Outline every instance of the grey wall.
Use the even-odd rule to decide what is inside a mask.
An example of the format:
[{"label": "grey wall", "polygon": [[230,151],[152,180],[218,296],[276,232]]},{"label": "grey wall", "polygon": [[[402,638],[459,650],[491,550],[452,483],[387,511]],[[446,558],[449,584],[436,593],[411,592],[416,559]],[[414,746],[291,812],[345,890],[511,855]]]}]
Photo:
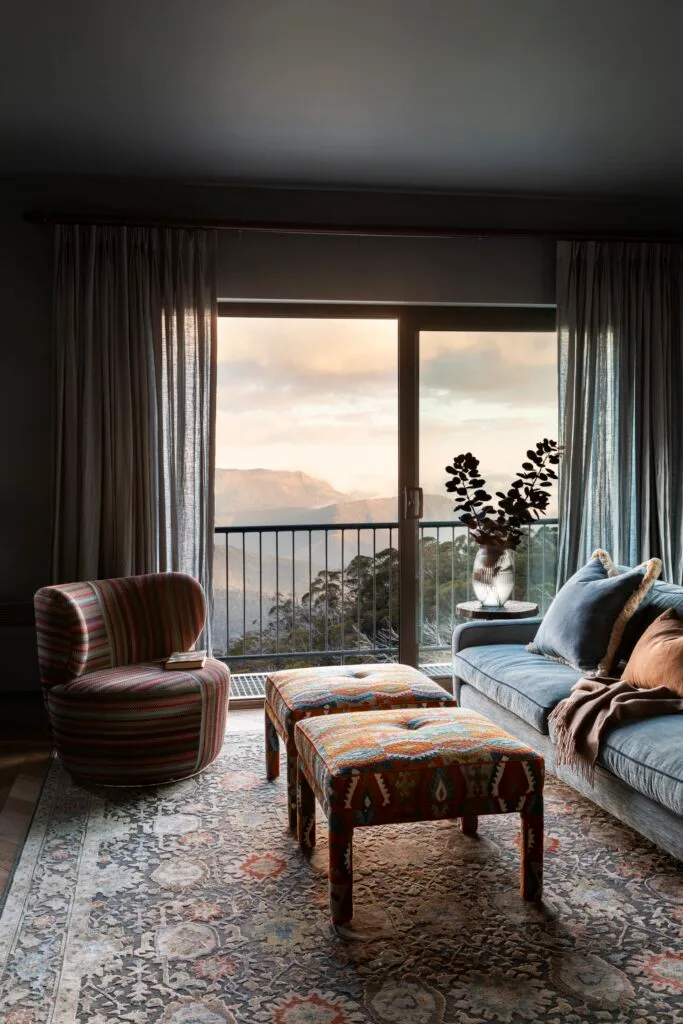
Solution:
[{"label": "grey wall", "polygon": [[[0,185],[0,449],[2,453],[0,476],[0,602],[25,602],[46,579],[49,553],[51,436],[50,359],[50,318],[52,279],[52,230],[23,223],[16,197],[3,193]],[[21,690],[38,685],[33,629],[29,626],[10,625],[0,629],[1,661],[0,690]]]},{"label": "grey wall", "polygon": [[426,304],[443,303],[553,305],[555,298],[555,243],[549,239],[476,237],[446,238],[362,237],[324,235],[271,234],[227,231],[219,236],[219,297],[236,299],[380,302]]},{"label": "grey wall", "polygon": [[[0,181],[0,443],[2,450],[2,497],[0,501],[0,603],[30,602],[34,591],[49,578],[51,439],[50,359],[51,351],[52,228],[25,223],[23,211],[41,208],[86,215],[93,212],[181,218],[203,217],[351,225],[363,223],[539,230],[546,238],[488,238],[426,239],[248,234],[231,231],[221,235],[221,295],[225,298],[434,302],[552,303],[554,295],[554,235],[575,231],[646,230],[683,231],[683,204],[500,198],[436,195],[231,188],[97,179],[26,178]],[[0,689],[10,691],[37,687],[34,634],[31,626],[1,628],[2,658]]]}]

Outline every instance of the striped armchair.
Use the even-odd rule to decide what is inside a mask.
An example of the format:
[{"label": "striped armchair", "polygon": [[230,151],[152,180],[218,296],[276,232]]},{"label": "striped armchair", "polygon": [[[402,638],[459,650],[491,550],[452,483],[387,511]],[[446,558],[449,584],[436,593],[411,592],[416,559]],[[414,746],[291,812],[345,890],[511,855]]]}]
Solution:
[{"label": "striped armchair", "polygon": [[203,589],[192,577],[178,572],[48,586],[39,590],[34,597],[40,674],[57,752],[68,771],[77,779],[112,785],[152,784],[185,778],[199,772],[214,760],[222,747],[229,699],[229,670],[223,663],[209,658],[202,670],[166,671],[162,663],[171,652],[192,648],[204,625],[206,611]]}]

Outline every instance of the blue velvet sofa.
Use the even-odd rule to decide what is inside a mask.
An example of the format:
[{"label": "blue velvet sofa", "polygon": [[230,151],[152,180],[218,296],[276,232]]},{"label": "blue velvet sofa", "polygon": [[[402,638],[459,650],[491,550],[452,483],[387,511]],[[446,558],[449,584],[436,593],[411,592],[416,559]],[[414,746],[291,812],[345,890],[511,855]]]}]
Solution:
[{"label": "blue velvet sofa", "polygon": [[[683,861],[683,714],[670,715],[622,725],[611,730],[602,743],[593,786],[566,766],[555,766],[553,742],[548,730],[548,716],[557,703],[568,696],[581,672],[527,651],[525,646],[535,637],[541,618],[504,621],[477,621],[458,626],[453,632],[453,692],[461,705],[479,711],[545,756],[546,769],[678,859]],[[683,618],[683,588],[658,581],[628,624],[617,658],[624,665],[642,631],[665,609],[673,606]]]}]

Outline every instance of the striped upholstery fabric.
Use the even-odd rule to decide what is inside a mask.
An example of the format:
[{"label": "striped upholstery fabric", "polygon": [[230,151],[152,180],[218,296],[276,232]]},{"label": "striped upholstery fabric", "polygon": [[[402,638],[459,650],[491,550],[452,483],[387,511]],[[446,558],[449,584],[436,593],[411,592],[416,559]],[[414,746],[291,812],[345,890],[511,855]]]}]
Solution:
[{"label": "striped upholstery fabric", "polygon": [[194,644],[205,623],[205,601],[201,585],[190,576],[182,573],[163,573],[115,579],[56,585],[43,588],[36,593],[34,601],[38,639],[38,655],[43,687],[66,681],[87,672],[124,665],[159,660],[174,651],[187,650]]},{"label": "striped upholstery fabric", "polygon": [[199,771],[213,761],[222,748],[228,704],[229,670],[220,662],[208,658],[205,667],[194,671],[166,671],[157,664],[103,670],[87,674],[70,683],[55,685],[47,691],[47,702],[55,743],[65,767],[76,777],[107,783],[139,785],[186,777]]},{"label": "striped upholstery fabric", "polygon": [[229,698],[229,669],[219,661],[208,659],[203,670],[165,671],[160,663],[173,651],[191,649],[205,623],[205,603],[202,588],[193,578],[180,572],[57,585],[40,589],[35,596],[39,665],[57,751],[66,768],[76,777],[105,784],[138,785],[181,779],[201,770],[215,759],[222,746]]}]

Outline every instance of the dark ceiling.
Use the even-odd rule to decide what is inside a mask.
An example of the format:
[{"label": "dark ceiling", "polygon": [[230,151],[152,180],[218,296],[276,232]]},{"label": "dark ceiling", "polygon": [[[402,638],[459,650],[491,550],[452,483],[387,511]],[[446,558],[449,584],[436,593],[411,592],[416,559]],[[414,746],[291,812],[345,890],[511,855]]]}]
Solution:
[{"label": "dark ceiling", "polygon": [[683,195],[683,0],[284,0],[44,0],[32,3],[5,0],[0,26],[0,173],[98,174],[300,186],[437,190],[555,195]]}]

